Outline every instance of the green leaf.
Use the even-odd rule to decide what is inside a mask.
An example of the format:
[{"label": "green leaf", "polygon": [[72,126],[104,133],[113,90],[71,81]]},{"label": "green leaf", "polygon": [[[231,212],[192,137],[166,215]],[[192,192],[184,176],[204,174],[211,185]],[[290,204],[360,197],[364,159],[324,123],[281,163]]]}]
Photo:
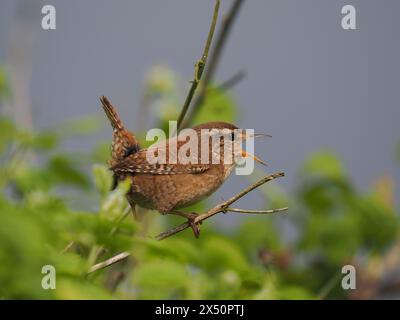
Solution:
[{"label": "green leaf", "polygon": [[13,122],[6,118],[4,118],[0,117],[0,154],[5,151],[6,146],[12,143],[17,131]]},{"label": "green leaf", "polygon": [[340,161],[336,156],[336,155],[329,151],[321,151],[313,154],[307,159],[304,165],[303,170],[303,175],[307,176],[308,175],[317,175],[328,178],[335,179],[344,177],[345,173],[344,169]]},{"label": "green leaf", "polygon": [[92,115],[88,116],[82,117],[78,119],[68,120],[58,125],[52,129],[58,136],[64,139],[74,137],[79,137],[93,134],[99,131],[102,126],[102,122],[100,116],[95,116]]},{"label": "green leaf", "polygon": [[9,98],[11,95],[10,88],[8,80],[8,76],[6,70],[0,64],[0,100],[2,100],[2,98]]},{"label": "green leaf", "polygon": [[146,93],[149,95],[154,95],[156,96],[169,94],[177,92],[177,83],[178,81],[177,76],[173,70],[167,66],[161,65],[156,65],[150,69],[146,76],[146,86],[147,88]]},{"label": "green leaf", "polygon": [[108,194],[104,200],[101,205],[101,213],[105,213],[110,217],[117,217],[123,212],[126,207],[126,200],[125,196],[130,189],[131,185],[130,179],[126,179],[125,181],[119,182],[117,188]]},{"label": "green leaf", "polygon": [[32,145],[35,149],[44,151],[53,149],[58,145],[59,139],[57,135],[51,132],[43,132],[36,135],[33,140]]},{"label": "green leaf", "polygon": [[254,216],[254,219],[248,220],[242,223],[239,228],[235,236],[235,241],[243,250],[243,252],[256,254],[254,252],[262,248],[266,248],[269,250],[279,250],[282,246],[280,242],[280,238],[277,232],[273,227],[273,226],[270,222],[264,221],[265,217],[259,218]]},{"label": "green leaf", "polygon": [[302,248],[314,250],[315,253],[321,254],[334,264],[341,264],[348,260],[355,254],[358,247],[360,246],[361,240],[356,218],[350,214],[346,214],[342,217],[338,217],[314,216],[309,222],[305,230],[303,241],[301,243]]},{"label": "green leaf", "polygon": [[205,258],[205,262],[210,270],[219,270],[230,269],[235,270],[239,272],[247,271],[249,267],[245,257],[236,244],[231,239],[225,238],[221,236],[218,237],[214,236],[208,236],[204,241],[202,249],[206,254]]},{"label": "green leaf", "polygon": [[82,171],[78,166],[73,157],[65,155],[55,155],[51,157],[47,164],[48,169],[50,172],[50,174],[56,182],[62,185],[70,185],[80,187],[87,189],[89,187],[90,183],[88,178]]},{"label": "green leaf", "polygon": [[31,213],[24,210],[19,210],[12,206],[3,206],[0,209],[0,241],[2,248],[0,251],[0,295],[2,298],[15,299],[43,299],[51,297],[51,292],[46,292],[40,285],[42,276],[41,272],[42,266],[51,262],[47,255],[44,245],[46,242],[46,232],[43,232],[46,227],[38,222]]},{"label": "green leaf", "polygon": [[109,160],[110,156],[110,143],[108,142],[103,142],[105,143],[101,143],[97,146],[95,148],[91,153],[91,158],[93,161],[94,162],[101,163],[105,163]]},{"label": "green leaf", "polygon": [[109,193],[110,189],[111,191],[112,183],[113,179],[112,174],[108,168],[103,165],[99,165],[97,164],[92,166],[92,174],[94,179],[95,185],[102,196],[104,196]]},{"label": "green leaf", "polygon": [[184,292],[185,286],[190,280],[190,275],[185,266],[174,261],[157,259],[157,260],[144,263],[138,266],[133,275],[133,284],[138,286],[139,294],[139,298],[150,299],[158,299],[162,298],[169,299],[181,296]]},{"label": "green leaf", "polygon": [[85,282],[77,280],[65,279],[61,279],[57,281],[57,287],[55,291],[56,298],[62,300],[109,300],[113,298],[108,292],[98,286]]},{"label": "green leaf", "polygon": [[147,255],[151,258],[153,258],[161,256],[166,258],[170,258],[176,261],[184,263],[190,263],[194,265],[199,266],[203,265],[203,260],[199,252],[199,248],[196,247],[195,244],[184,239],[180,238],[171,238],[165,241],[159,241],[152,239],[135,239],[135,244],[139,246],[146,246],[147,251]]},{"label": "green leaf", "polygon": [[313,300],[317,298],[310,292],[305,288],[298,286],[284,286],[284,287],[277,290],[276,294],[276,298],[279,300]]},{"label": "green leaf", "polygon": [[392,211],[378,201],[371,197],[359,198],[355,203],[355,213],[358,225],[364,244],[374,250],[384,250],[387,246],[393,242],[400,233],[398,216]]},{"label": "green leaf", "polygon": [[237,120],[237,112],[238,108],[235,102],[229,93],[220,90],[215,87],[209,87],[207,93],[204,103],[200,108],[198,113],[193,121],[194,124],[198,124],[207,122],[212,121],[222,121],[226,122],[233,123]]}]

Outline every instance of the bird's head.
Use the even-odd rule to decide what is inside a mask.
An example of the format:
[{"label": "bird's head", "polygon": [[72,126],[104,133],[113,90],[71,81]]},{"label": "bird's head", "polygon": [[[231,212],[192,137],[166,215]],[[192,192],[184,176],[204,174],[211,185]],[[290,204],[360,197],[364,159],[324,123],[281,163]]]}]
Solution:
[{"label": "bird's head", "polygon": [[224,164],[231,165],[235,165],[239,158],[251,158],[257,162],[266,165],[264,161],[249,152],[242,149],[243,142],[249,139],[253,139],[259,137],[266,137],[270,135],[251,133],[247,130],[242,129],[230,123],[224,122],[208,122],[203,124],[198,125],[192,128],[202,137],[206,136],[208,139],[210,147],[215,155],[219,157],[223,157]]}]

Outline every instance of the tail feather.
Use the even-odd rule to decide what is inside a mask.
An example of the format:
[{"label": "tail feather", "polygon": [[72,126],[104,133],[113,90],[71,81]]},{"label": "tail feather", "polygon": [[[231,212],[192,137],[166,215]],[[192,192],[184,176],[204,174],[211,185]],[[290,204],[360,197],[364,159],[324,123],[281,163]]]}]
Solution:
[{"label": "tail feather", "polygon": [[108,99],[107,97],[103,96],[100,99],[100,100],[103,106],[103,109],[107,116],[113,128],[114,129],[123,130],[124,128],[122,123],[115,109],[115,108]]}]

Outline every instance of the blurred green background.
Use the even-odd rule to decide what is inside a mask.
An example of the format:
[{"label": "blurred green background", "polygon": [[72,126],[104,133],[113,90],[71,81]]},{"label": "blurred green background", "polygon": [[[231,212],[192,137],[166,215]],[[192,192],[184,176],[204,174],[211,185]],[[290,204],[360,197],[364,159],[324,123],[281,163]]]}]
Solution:
[{"label": "blurred green background", "polygon": [[[90,150],[78,153],[66,152],[63,142],[94,134],[103,129],[99,118],[84,118],[62,123],[42,131],[18,127],[12,118],[0,117],[0,299],[241,299],[348,299],[400,297],[400,261],[399,216],[395,201],[395,180],[390,176],[381,176],[365,191],[361,192],[353,184],[341,159],[332,150],[322,150],[311,154],[299,165],[295,188],[288,193],[279,187],[279,180],[254,191],[262,194],[265,209],[287,205],[290,209],[286,213],[264,216],[239,217],[241,222],[225,227],[211,219],[203,222],[201,239],[194,239],[190,229],[163,241],[155,241],[150,237],[183,221],[178,218],[160,216],[155,212],[149,212],[144,223],[140,225],[133,221],[124,197],[126,186],[120,185],[117,190],[110,192],[111,177],[106,165],[109,155],[109,140],[98,143]],[[146,100],[157,99],[156,126],[165,128],[167,120],[177,117],[180,102],[173,70],[157,67],[150,70],[144,89]],[[196,122],[220,119],[234,122],[240,113],[234,96],[213,86]],[[353,264],[357,271],[357,289],[346,291],[341,288],[342,265]],[[90,266],[124,251],[131,252],[130,258],[107,268],[87,275]],[[56,290],[43,290],[41,284],[43,275],[41,271],[44,265],[54,265],[57,271]],[[0,68],[0,100],[13,99],[6,70]],[[249,184],[266,174],[257,170],[249,179]],[[195,206],[199,212],[209,207],[208,201]],[[397,162],[400,157],[398,147]]]}]

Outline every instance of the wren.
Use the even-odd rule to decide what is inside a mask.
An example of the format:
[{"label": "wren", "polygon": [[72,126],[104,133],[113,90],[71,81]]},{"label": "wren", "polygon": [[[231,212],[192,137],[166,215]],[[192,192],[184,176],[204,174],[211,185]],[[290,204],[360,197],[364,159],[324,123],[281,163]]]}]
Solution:
[{"label": "wren", "polygon": [[[163,152],[170,156],[173,144],[178,152],[187,142],[178,138],[173,143],[172,138],[144,149],[140,149],[138,141],[133,134],[125,129],[115,109],[106,97],[102,97],[101,102],[113,128],[112,157],[110,163],[110,168],[114,175],[116,182],[130,179],[131,187],[126,197],[134,213],[136,205],[145,208],[158,211],[162,214],[173,214],[187,218],[196,238],[200,231],[198,225],[194,222],[197,214],[177,210],[196,203],[206,198],[215,192],[229,176],[236,164],[235,157],[251,157],[258,162],[265,164],[262,160],[249,153],[242,150],[239,146],[242,141],[251,137],[262,136],[262,134],[249,136],[236,126],[225,122],[210,122],[201,124],[192,128],[198,137],[197,145],[200,151],[188,156],[193,160],[188,163],[175,156],[174,162],[167,157],[165,163],[150,163],[148,159],[148,152],[156,150],[155,154]],[[201,150],[204,132],[208,133],[206,139],[214,142],[206,144],[208,161],[204,161]],[[226,161],[226,155],[232,156],[231,161]],[[219,147],[215,147],[215,140]]]}]

